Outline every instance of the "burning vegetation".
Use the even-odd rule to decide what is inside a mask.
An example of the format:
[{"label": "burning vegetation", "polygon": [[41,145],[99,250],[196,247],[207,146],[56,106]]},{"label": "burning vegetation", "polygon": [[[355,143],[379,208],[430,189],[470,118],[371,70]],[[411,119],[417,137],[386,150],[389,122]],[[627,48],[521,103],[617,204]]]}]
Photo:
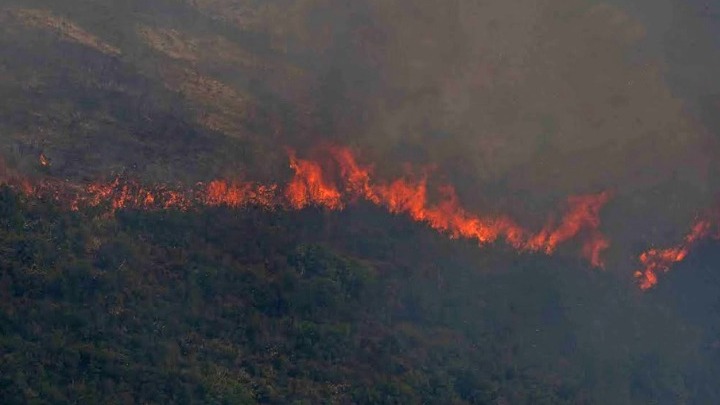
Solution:
[{"label": "burning vegetation", "polygon": [[[427,175],[406,176],[387,181],[374,179],[372,166],[361,164],[349,148],[332,146],[324,148],[322,159],[301,159],[294,150],[288,150],[289,166],[294,174],[286,184],[266,184],[218,179],[189,188],[177,187],[162,184],[149,186],[133,180],[118,177],[110,181],[81,185],[49,179],[35,183],[19,176],[6,177],[5,181],[26,194],[55,201],[68,209],[103,208],[109,213],[124,209],[147,210],[189,210],[203,206],[237,208],[254,205],[266,209],[300,210],[311,206],[340,211],[359,199],[383,208],[392,214],[404,215],[450,237],[474,240],[481,246],[501,241],[519,252],[554,254],[563,243],[578,239],[581,256],[596,268],[604,268],[603,252],[610,247],[610,240],[600,232],[600,212],[613,195],[609,191],[567,197],[564,215],[558,220],[551,217],[541,229],[533,231],[522,226],[506,215],[486,216],[471,212],[462,205],[453,186],[448,183],[429,190]],[[706,238],[719,236],[712,232],[714,222],[699,218],[680,244],[666,248],[651,248],[637,256],[641,266],[634,274],[642,290],[647,290],[658,284],[658,276],[669,271],[673,265],[684,260],[694,245]],[[41,166],[50,165],[46,155],[40,155]]]},{"label": "burning vegetation", "polygon": [[707,219],[699,219],[693,225],[690,232],[686,235],[681,243],[675,246],[662,249],[652,248],[640,254],[638,258],[642,267],[633,274],[638,281],[641,289],[647,290],[655,286],[658,282],[658,274],[669,272],[673,264],[683,261],[687,256],[692,248],[700,241],[708,237],[713,236],[717,238],[717,234],[710,234],[713,226],[711,221]]},{"label": "burning vegetation", "polygon": [[72,210],[96,207],[106,208],[110,213],[124,209],[147,210],[187,210],[204,206],[221,206],[236,208],[253,205],[271,209],[299,210],[311,206],[316,206],[331,210],[341,210],[356,201],[363,200],[381,207],[394,214],[406,215],[452,238],[475,239],[481,246],[500,240],[520,252],[539,252],[552,255],[561,244],[575,238],[581,239],[583,256],[595,267],[602,267],[601,253],[609,246],[609,242],[600,232],[600,211],[610,198],[608,191],[596,194],[568,197],[567,210],[559,221],[548,221],[542,229],[534,232],[521,226],[508,216],[485,216],[470,212],[462,206],[453,185],[442,185],[430,191],[426,175],[415,178],[408,176],[388,181],[374,181],[372,167],[360,164],[349,148],[334,146],[325,149],[326,155],[324,160],[301,159],[292,149],[288,151],[289,165],[294,174],[285,185],[221,180],[199,183],[189,189],[164,185],[147,186],[135,181],[118,177],[108,182],[98,182],[85,185],[49,180],[33,184],[26,180],[15,179],[10,181],[27,194],[53,200]]}]

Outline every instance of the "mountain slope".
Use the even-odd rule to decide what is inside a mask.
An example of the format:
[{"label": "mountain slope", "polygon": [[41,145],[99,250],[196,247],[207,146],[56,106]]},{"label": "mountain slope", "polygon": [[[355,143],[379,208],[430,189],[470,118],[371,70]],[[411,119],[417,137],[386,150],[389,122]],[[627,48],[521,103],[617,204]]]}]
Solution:
[{"label": "mountain slope", "polygon": [[597,403],[620,398],[638,403],[665,398],[693,398],[703,380],[687,381],[697,357],[698,329],[652,304],[637,302],[631,286],[622,287],[607,274],[594,273],[563,260],[478,250],[469,243],[446,240],[419,225],[365,207],[339,214],[310,210],[288,214],[252,209],[237,211],[211,208],[200,213],[119,211],[115,217],[102,219],[89,212],[62,212],[45,202],[26,201],[5,187],[0,202],[2,214],[1,342],[2,394],[10,402],[99,401],[111,397],[120,402],[151,402],[286,403],[290,402],[381,403]]},{"label": "mountain slope", "polygon": [[631,281],[638,254],[652,244],[681,239],[686,226],[711,200],[716,146],[665,82],[662,65],[642,57],[644,27],[618,8],[585,0],[529,1],[505,9],[504,2],[347,0],[2,0],[0,10],[0,183],[11,173],[32,184],[62,185],[70,192],[114,178],[167,190],[197,190],[215,178],[283,185],[292,175],[286,150],[297,149],[301,158],[330,143],[357,148],[379,182],[404,178],[409,166],[429,177],[428,194],[439,184],[456,186],[437,190],[461,201],[467,223],[483,212],[490,218],[514,218],[533,231],[555,223],[545,217],[570,195],[616,190],[605,211],[591,215],[590,225],[610,238],[606,272],[565,255],[518,254],[500,241],[478,248],[476,241],[450,239],[425,226],[426,217],[394,215],[349,196],[345,210],[283,209],[162,206],[158,199],[148,211],[89,204],[73,211],[49,194],[39,196],[0,186],[0,397],[3,403],[473,403],[514,404],[719,403],[720,343],[716,244],[702,241],[655,289],[642,294]]}]

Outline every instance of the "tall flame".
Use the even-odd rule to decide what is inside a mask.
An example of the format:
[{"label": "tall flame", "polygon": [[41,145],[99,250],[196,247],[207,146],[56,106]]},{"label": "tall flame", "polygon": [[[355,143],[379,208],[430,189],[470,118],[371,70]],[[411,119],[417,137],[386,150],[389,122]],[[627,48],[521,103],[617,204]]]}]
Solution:
[{"label": "tall flame", "polygon": [[294,151],[289,150],[290,166],[296,174],[287,186],[285,195],[291,207],[295,209],[301,209],[310,205],[318,205],[326,207],[330,209],[338,209],[342,208],[341,195],[337,188],[325,179],[325,175],[322,168],[319,163],[307,160],[302,160],[297,158]]}]

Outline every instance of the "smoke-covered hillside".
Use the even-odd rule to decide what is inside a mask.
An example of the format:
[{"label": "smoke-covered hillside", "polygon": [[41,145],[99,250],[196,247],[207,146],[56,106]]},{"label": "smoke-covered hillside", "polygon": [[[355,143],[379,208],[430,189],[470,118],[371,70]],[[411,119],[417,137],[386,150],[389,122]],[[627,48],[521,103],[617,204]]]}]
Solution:
[{"label": "smoke-covered hillside", "polygon": [[720,397],[717,381],[720,343],[716,247],[720,236],[718,165],[718,7],[698,1],[524,0],[518,2],[455,0],[137,0],[0,0],[0,345],[0,398],[9,403],[117,402],[126,403],[716,403]]}]

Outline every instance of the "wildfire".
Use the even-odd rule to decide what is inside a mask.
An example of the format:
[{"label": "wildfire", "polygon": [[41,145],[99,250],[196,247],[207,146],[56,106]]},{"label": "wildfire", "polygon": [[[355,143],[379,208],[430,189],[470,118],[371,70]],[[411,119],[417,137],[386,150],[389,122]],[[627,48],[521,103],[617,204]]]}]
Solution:
[{"label": "wildfire", "polygon": [[91,207],[103,208],[110,214],[122,209],[151,210],[177,209],[185,211],[204,206],[238,208],[251,205],[272,209],[302,209],[309,206],[317,206],[332,210],[341,210],[349,204],[360,199],[384,208],[394,214],[405,215],[453,238],[473,239],[482,245],[501,240],[520,252],[554,253],[560,245],[578,236],[582,238],[582,253],[594,267],[602,267],[601,252],[610,245],[598,229],[600,225],[599,213],[611,196],[607,193],[569,197],[567,201],[567,212],[556,225],[553,221],[537,232],[531,232],[505,216],[485,216],[472,213],[462,206],[455,190],[450,184],[430,189],[426,176],[407,176],[390,181],[373,181],[373,167],[360,164],[350,149],[334,146],[323,149],[327,153],[322,160],[299,159],[294,151],[288,149],[289,165],[294,175],[283,187],[246,182],[219,180],[197,184],[189,189],[164,185],[147,186],[138,182],[118,177],[108,182],[93,183],[83,186],[51,180],[32,185],[28,181],[16,182],[17,188],[29,195],[52,199],[64,204],[73,211]]},{"label": "wildfire", "polygon": [[146,187],[134,181],[116,178],[112,181],[107,183],[92,183],[77,192],[74,197],[70,199],[70,205],[73,210],[78,210],[82,207],[94,207],[105,206],[113,212],[122,209],[154,210],[173,209],[185,211],[197,206],[223,206],[231,208],[238,208],[249,205],[253,205],[265,207],[274,207],[276,199],[275,195],[277,186],[273,185],[261,185],[253,183],[233,182],[222,180],[214,180],[207,184],[199,183],[191,190],[184,190],[180,188],[173,188],[163,185],[150,187]]},{"label": "wildfire", "polygon": [[450,185],[443,185],[435,191],[442,197],[434,203],[429,196],[426,175],[415,180],[404,178],[376,184],[372,183],[372,168],[360,165],[348,148],[333,147],[330,151],[337,167],[342,185],[338,187],[332,184],[317,163],[298,160],[291,154],[291,167],[297,172],[286,193],[293,207],[300,208],[309,204],[314,204],[336,209],[343,208],[342,194],[337,190],[344,190],[349,199],[361,198],[385,208],[391,213],[407,215],[415,221],[427,223],[430,227],[454,238],[464,238],[477,240],[479,244],[491,243],[501,238],[511,246],[520,251],[554,253],[559,245],[583,233],[589,234],[583,248],[583,254],[595,267],[602,267],[601,252],[609,246],[609,242],[598,230],[600,224],[599,213],[611,196],[608,192],[593,195],[575,196],[568,199],[569,210],[557,227],[549,225],[536,234],[524,229],[507,217],[485,217],[471,213],[461,206],[454,188]]},{"label": "wildfire", "polygon": [[[82,185],[51,179],[35,182],[17,175],[0,164],[0,182],[7,184],[27,195],[57,202],[75,211],[87,208],[100,208],[109,215],[123,209],[148,210],[163,210],[172,209],[186,211],[204,206],[236,208],[258,206],[267,209],[284,209],[299,210],[311,205],[339,211],[357,200],[363,200],[383,208],[392,214],[404,215],[450,237],[474,240],[480,245],[502,241],[519,252],[536,252],[551,255],[563,244],[578,238],[582,256],[594,267],[604,267],[602,255],[611,243],[600,231],[600,211],[612,197],[610,192],[567,197],[565,213],[557,220],[548,220],[545,226],[534,232],[523,227],[507,216],[478,215],[463,207],[453,185],[430,188],[427,175],[409,175],[389,181],[373,179],[373,166],[360,164],[350,149],[337,146],[325,147],[323,159],[300,159],[293,150],[288,150],[289,166],[294,176],[283,186],[236,181],[215,180],[188,188],[163,185],[147,186],[135,181],[118,177],[108,182],[99,182]],[[695,222],[690,231],[679,245],[662,249],[651,248],[638,256],[641,268],[633,273],[643,291],[657,285],[659,274],[668,272],[673,264],[683,261],[697,242],[711,235],[715,221],[704,219]],[[41,152],[38,163],[46,167],[50,165],[49,159]]]},{"label": "wildfire", "polygon": [[600,223],[599,215],[601,209],[609,200],[611,196],[609,192],[605,191],[598,194],[569,197],[567,203],[569,210],[557,227],[553,228],[552,224],[548,225],[529,240],[527,246],[528,250],[543,251],[548,254],[553,254],[559,245],[574,237],[583,230],[589,231],[590,235],[583,245],[583,254],[594,266],[603,267],[600,257],[601,252],[609,247],[609,242],[598,230]]},{"label": "wildfire", "polygon": [[339,209],[343,207],[340,191],[333,185],[326,180],[322,168],[319,163],[307,160],[302,160],[297,158],[294,151],[289,151],[290,167],[296,172],[294,177],[287,186],[285,195],[291,207],[295,209],[301,209],[311,205],[318,205],[326,207],[330,209]]},{"label": "wildfire", "polygon": [[275,205],[276,197],[275,197],[277,185],[258,185],[250,183],[241,183],[239,182],[231,183],[221,180],[216,180],[209,183],[206,188],[201,188],[200,196],[199,200],[209,206],[225,206],[233,208],[237,208],[251,204],[270,208]]},{"label": "wildfire", "polygon": [[695,222],[690,231],[684,238],[682,243],[673,247],[662,249],[650,249],[644,252],[639,256],[639,260],[642,265],[642,269],[636,271],[634,275],[638,280],[641,290],[648,290],[657,284],[658,280],[658,274],[668,272],[673,264],[683,261],[687,256],[692,247],[699,241],[709,236],[712,224],[709,220],[702,219]]},{"label": "wildfire", "polygon": [[71,207],[76,210],[82,207],[94,207],[105,206],[112,212],[123,209],[151,210],[156,209],[176,209],[185,210],[189,208],[191,204],[190,198],[183,191],[171,189],[165,186],[146,187],[136,182],[119,178],[107,183],[93,183],[80,190],[71,202]]},{"label": "wildfire", "polygon": [[597,267],[604,268],[604,263],[600,257],[603,251],[610,247],[610,241],[603,235],[597,231],[595,229],[583,245],[582,250],[582,256],[588,260],[592,266]]},{"label": "wildfire", "polygon": [[346,148],[336,147],[330,147],[330,153],[338,164],[341,178],[345,180],[346,186],[345,191],[349,193],[356,198],[363,198],[376,204],[380,204],[380,199],[372,188],[370,179],[372,168],[361,167],[356,161],[355,158],[350,150]]}]

